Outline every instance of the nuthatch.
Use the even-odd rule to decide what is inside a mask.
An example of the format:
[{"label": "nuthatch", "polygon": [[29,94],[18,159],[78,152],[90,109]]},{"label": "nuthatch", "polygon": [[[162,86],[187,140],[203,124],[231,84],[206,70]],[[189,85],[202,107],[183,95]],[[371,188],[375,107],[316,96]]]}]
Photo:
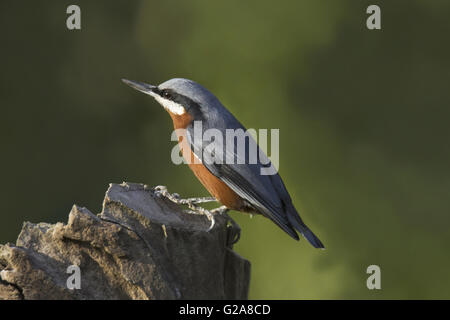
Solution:
[{"label": "nuthatch", "polygon": [[[267,158],[257,145],[257,151],[260,156],[255,163],[217,163],[213,161],[192,161],[192,159],[199,159],[212,158],[211,148],[205,148],[202,142],[194,139],[194,122],[200,120],[204,129],[217,129],[225,135],[227,129],[247,131],[242,124],[228,111],[214,95],[202,86],[191,80],[175,78],[156,86],[136,81],[122,80],[129,86],[153,97],[163,106],[172,118],[175,129],[185,129],[186,134],[179,134],[178,138],[183,155],[196,176],[213,197],[229,209],[251,213],[261,214],[271,220],[294,239],[299,240],[297,231],[311,243],[315,248],[324,248],[323,244],[303,222],[293,204],[290,196],[279,174],[262,175],[261,170],[268,166],[260,161],[261,156],[266,160]],[[230,152],[234,152],[233,156],[239,157],[235,148]],[[250,144],[256,143],[250,136]],[[246,153],[251,149],[246,148]]]}]

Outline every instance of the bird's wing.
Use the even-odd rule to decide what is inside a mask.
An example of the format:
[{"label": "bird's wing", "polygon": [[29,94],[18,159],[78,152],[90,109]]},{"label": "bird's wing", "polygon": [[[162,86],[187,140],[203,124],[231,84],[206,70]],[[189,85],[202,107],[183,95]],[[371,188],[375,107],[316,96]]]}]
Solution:
[{"label": "bird's wing", "polygon": [[[267,175],[261,175],[261,169],[266,168],[272,164],[263,165],[258,156],[255,164],[248,163],[242,164],[238,160],[241,155],[237,151],[237,146],[231,151],[223,147],[224,157],[221,159],[226,159],[226,155],[235,157],[234,163],[217,163],[211,159],[216,156],[218,149],[205,148],[203,143],[199,143],[188,134],[188,140],[193,153],[201,160],[203,164],[212,174],[220,179],[242,198],[246,200],[259,212],[274,222],[292,237],[298,240],[298,235],[292,227],[285,212],[283,200],[278,193],[284,190],[276,190],[273,183],[274,179],[282,184],[281,179],[277,173],[271,176]],[[248,150],[254,150],[250,145],[254,143],[259,154],[259,148],[254,140],[250,138],[246,147],[245,155],[248,156]],[[291,200],[286,190],[286,197]],[[269,160],[266,157],[264,163]]]}]

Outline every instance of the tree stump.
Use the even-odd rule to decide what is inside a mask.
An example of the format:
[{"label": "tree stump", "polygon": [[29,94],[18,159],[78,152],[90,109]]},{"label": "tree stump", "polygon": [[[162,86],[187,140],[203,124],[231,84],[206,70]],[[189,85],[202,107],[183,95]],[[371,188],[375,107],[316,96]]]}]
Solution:
[{"label": "tree stump", "polygon": [[217,215],[215,227],[209,231],[210,221],[204,216],[185,213],[180,207],[141,184],[124,183],[110,185],[104,200],[102,212],[96,216],[87,209],[74,205],[69,215],[67,224],[25,223],[15,245],[10,244],[0,245],[0,299],[247,299],[250,275],[250,263],[232,250],[230,243],[231,226],[226,215]]}]

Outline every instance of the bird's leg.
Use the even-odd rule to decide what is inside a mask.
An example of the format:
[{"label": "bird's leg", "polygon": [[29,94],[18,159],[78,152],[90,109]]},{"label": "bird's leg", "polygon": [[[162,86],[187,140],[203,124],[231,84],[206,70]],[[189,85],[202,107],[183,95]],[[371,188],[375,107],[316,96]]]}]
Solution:
[{"label": "bird's leg", "polygon": [[184,211],[191,214],[198,214],[205,215],[211,222],[211,224],[207,231],[209,231],[213,228],[215,224],[215,220],[213,214],[208,210],[196,204],[201,203],[205,203],[214,201],[218,201],[216,199],[211,197],[203,198],[194,198],[182,199],[179,194],[176,193],[172,194],[168,192],[167,187],[163,186],[156,186],[154,189],[155,194],[163,196],[173,202],[180,205],[186,205],[191,209]]},{"label": "bird's leg", "polygon": [[179,194],[175,193],[172,194],[168,192],[168,190],[166,186],[156,186],[154,189],[155,193],[159,195],[162,195],[170,200],[175,203],[187,205],[188,203],[192,203],[196,204],[201,203],[216,202],[217,200],[213,197],[196,197],[192,198],[182,199]]},{"label": "bird's leg", "polygon": [[213,202],[217,202],[217,199],[213,197],[197,197],[193,198],[188,198],[183,200],[185,200],[196,204],[203,203]]},{"label": "bird's leg", "polygon": [[[196,204],[218,201],[214,197],[197,198],[193,198],[183,199],[176,193],[172,194],[168,192],[167,187],[163,186],[156,186],[154,189],[155,194],[163,196],[173,202],[180,205],[186,205],[191,209],[183,211],[190,214],[196,214],[205,215],[211,222],[211,224],[207,231],[210,231],[214,227],[215,223],[214,214],[219,214],[221,215],[225,214],[230,210],[225,206],[221,206],[212,210],[208,210]],[[227,219],[230,224],[228,226],[229,231],[228,236],[228,240],[227,242],[230,247],[237,242],[240,238],[241,228],[231,217],[227,216]]]}]

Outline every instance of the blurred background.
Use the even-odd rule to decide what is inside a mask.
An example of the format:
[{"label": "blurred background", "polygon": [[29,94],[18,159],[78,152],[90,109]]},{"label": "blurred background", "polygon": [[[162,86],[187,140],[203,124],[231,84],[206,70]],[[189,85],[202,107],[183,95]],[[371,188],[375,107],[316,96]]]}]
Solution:
[{"label": "blurred background", "polygon": [[[326,251],[315,250],[305,241],[295,242],[268,220],[236,212],[231,213],[244,230],[235,250],[252,262],[251,299],[382,299],[450,298],[450,173],[449,169],[450,63],[450,3],[446,1],[375,1],[381,8],[382,30],[370,31],[366,27],[368,1],[237,1],[44,1],[0,0],[0,107],[1,175],[0,194],[0,243],[14,242],[24,221],[66,222],[72,204],[85,206],[95,213],[100,212],[102,200],[109,183],[127,181],[155,185],[162,184],[185,197],[208,195],[186,165],[176,166],[170,161],[172,124],[169,117],[156,102],[120,83],[122,77],[157,84],[174,77],[190,78],[202,84],[214,93],[247,128],[280,128],[280,172],[297,208],[306,222],[325,244]],[[66,28],[66,9],[71,3],[81,6],[81,31],[71,31]],[[381,290],[368,290],[366,268],[373,263],[381,267]]]}]

